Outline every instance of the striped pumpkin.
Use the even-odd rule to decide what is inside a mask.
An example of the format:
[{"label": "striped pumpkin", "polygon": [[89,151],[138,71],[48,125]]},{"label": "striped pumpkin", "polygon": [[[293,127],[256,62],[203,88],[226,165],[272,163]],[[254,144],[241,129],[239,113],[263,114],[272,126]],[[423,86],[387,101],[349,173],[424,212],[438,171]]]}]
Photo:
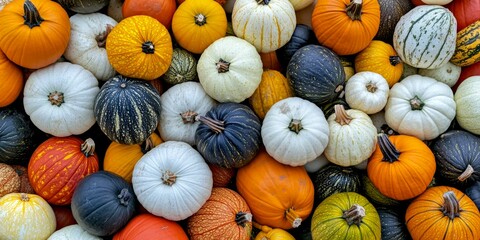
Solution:
[{"label": "striped pumpkin", "polygon": [[473,64],[480,61],[480,37],[479,39],[480,31],[480,19],[461,30],[457,33],[456,48],[454,54],[450,60],[454,64],[461,67],[465,67]]},{"label": "striped pumpkin", "polygon": [[139,144],[145,141],[156,129],[159,121],[161,108],[160,95],[158,92],[149,82],[136,79],[127,78],[121,75],[118,75],[105,82],[97,96],[94,103],[94,112],[97,123],[101,129],[110,140],[123,144]]},{"label": "striped pumpkin", "polygon": [[393,44],[396,51],[404,63],[417,68],[426,68],[428,69],[437,68],[448,62],[454,53],[455,49],[456,31],[456,20],[452,13],[444,7],[437,5],[422,5],[414,8],[401,17],[395,28],[393,38]]},{"label": "striped pumpkin", "polygon": [[167,83],[173,85],[188,81],[194,81],[197,77],[197,73],[196,69],[197,65],[197,61],[193,55],[189,52],[181,48],[174,48],[173,52],[171,64],[166,72],[162,77]]}]

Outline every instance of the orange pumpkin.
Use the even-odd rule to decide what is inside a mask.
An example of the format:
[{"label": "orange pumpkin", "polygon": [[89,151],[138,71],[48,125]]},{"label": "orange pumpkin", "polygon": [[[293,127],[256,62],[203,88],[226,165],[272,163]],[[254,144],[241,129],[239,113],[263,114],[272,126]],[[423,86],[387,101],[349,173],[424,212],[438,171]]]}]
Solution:
[{"label": "orange pumpkin", "polygon": [[5,7],[0,13],[0,21],[2,25],[0,28],[0,48],[11,61],[25,68],[38,69],[53,63],[59,59],[67,47],[70,37],[70,21],[66,11],[57,2],[48,0],[15,0],[5,6]]},{"label": "orange pumpkin", "polygon": [[123,229],[118,232],[113,236],[113,240],[153,240],[157,239],[168,240],[189,240],[186,234],[180,225],[176,222],[165,219],[161,217],[155,216],[149,213],[144,213],[138,215],[131,219]]},{"label": "orange pumpkin", "polygon": [[380,22],[380,7],[377,0],[318,0],[314,8],[312,15],[312,28],[318,40],[321,45],[329,48],[339,55],[349,55],[357,53],[366,48],[375,36],[379,28]]},{"label": "orange pumpkin", "polygon": [[20,94],[23,88],[24,83],[23,80],[23,73],[21,69],[16,65],[12,62],[8,60],[4,53],[0,50],[0,72],[3,74],[0,78],[0,95],[2,96],[0,99],[0,107],[4,107],[9,105],[15,101]]},{"label": "orange pumpkin", "polygon": [[0,163],[0,198],[7,194],[17,192],[20,188],[20,184],[21,184],[19,176],[18,176],[13,168],[9,165],[4,163]]},{"label": "orange pumpkin", "polygon": [[216,164],[207,163],[212,173],[213,181],[213,187],[226,187],[231,183],[233,178],[236,173],[236,168],[225,168],[220,166]]},{"label": "orange pumpkin", "polygon": [[279,61],[275,50],[271,52],[265,53],[259,52],[263,65],[263,67],[266,71],[267,69],[276,70],[282,73],[282,67]]},{"label": "orange pumpkin", "polygon": [[175,0],[125,0],[122,5],[122,14],[124,18],[125,18],[137,15],[144,15],[152,17],[156,19],[168,29],[172,28],[171,27],[172,18],[177,7]]},{"label": "orange pumpkin", "polygon": [[415,137],[407,135],[396,135],[388,136],[383,133],[379,134],[376,149],[369,159],[367,165],[367,174],[374,186],[385,196],[398,200],[405,200],[413,198],[419,195],[425,191],[432,180],[436,169],[435,157],[429,147],[422,141]]},{"label": "orange pumpkin", "polygon": [[277,161],[262,148],[250,163],[238,169],[236,179],[236,186],[238,191],[246,201],[252,212],[254,219],[257,223],[275,228],[289,229],[297,227],[309,216],[313,208],[314,198],[314,186],[308,174],[303,166],[295,167],[282,164]]}]

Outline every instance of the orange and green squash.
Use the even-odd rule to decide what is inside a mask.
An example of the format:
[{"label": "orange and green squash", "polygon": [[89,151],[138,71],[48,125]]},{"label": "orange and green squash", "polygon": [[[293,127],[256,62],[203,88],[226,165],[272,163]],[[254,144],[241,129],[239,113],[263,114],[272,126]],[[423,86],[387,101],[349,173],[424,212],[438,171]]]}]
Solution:
[{"label": "orange and green squash", "polygon": [[450,60],[453,64],[461,67],[465,67],[471,65],[480,61],[480,38],[478,37],[480,33],[480,18],[479,20],[458,31],[457,35],[455,51],[453,55]]}]

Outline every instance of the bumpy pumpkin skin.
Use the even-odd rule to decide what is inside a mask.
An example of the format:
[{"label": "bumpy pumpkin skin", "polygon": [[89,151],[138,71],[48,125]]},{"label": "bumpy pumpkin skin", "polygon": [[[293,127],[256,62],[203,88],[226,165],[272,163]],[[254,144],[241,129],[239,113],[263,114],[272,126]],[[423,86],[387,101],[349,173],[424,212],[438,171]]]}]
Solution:
[{"label": "bumpy pumpkin skin", "polygon": [[5,195],[10,193],[17,192],[20,188],[20,179],[13,168],[9,165],[2,163],[0,163],[0,198]]}]

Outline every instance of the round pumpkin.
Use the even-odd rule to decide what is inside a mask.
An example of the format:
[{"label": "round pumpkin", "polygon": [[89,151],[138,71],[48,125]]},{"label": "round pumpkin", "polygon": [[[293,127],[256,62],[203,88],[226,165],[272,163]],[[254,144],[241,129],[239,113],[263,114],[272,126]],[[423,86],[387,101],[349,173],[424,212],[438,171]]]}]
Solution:
[{"label": "round pumpkin", "polygon": [[385,106],[387,102],[389,93],[389,85],[386,79],[381,75],[377,73],[368,71],[364,71],[362,72],[358,72],[351,77],[347,82],[345,88],[345,99],[349,107],[362,111],[367,114],[373,114],[381,111]]},{"label": "round pumpkin", "polygon": [[361,190],[361,184],[360,171],[352,167],[344,167],[337,165],[333,164],[329,164],[318,171],[312,174],[313,181],[316,191],[316,202],[320,203],[328,197],[338,192],[355,192],[359,193]]},{"label": "round pumpkin", "polygon": [[452,87],[456,84],[460,77],[462,70],[462,68],[456,65],[449,61],[445,64],[438,68],[432,69],[418,69],[418,74],[424,76],[430,77],[435,79],[446,84],[450,87]]},{"label": "round pumpkin", "polygon": [[376,209],[379,215],[381,224],[381,234],[383,239],[396,240],[400,240],[411,239],[410,235],[403,219],[404,212],[399,210],[385,207],[377,207]]},{"label": "round pumpkin", "polygon": [[183,82],[192,81],[196,80],[197,76],[196,67],[197,69],[197,59],[189,52],[180,48],[173,48],[172,59],[170,66],[162,77],[165,82],[172,85],[178,84]]},{"label": "round pumpkin", "polygon": [[0,93],[2,94],[2,98],[0,100],[0,107],[5,107],[13,103],[18,97],[21,93],[24,85],[23,74],[21,69],[7,58],[4,53],[0,50],[0,72],[4,73],[0,79]]},{"label": "round pumpkin", "polygon": [[171,29],[171,25],[173,16],[177,8],[176,0],[140,0],[142,1],[134,0],[125,0],[122,5],[122,17],[126,18],[134,16],[149,16],[155,19],[169,30]]},{"label": "round pumpkin", "polygon": [[283,46],[276,51],[277,55],[282,67],[286,68],[290,60],[296,51],[302,47],[311,44],[315,44],[317,41],[316,37],[311,27],[305,24],[297,24],[291,37],[289,41]]},{"label": "round pumpkin", "polygon": [[253,223],[255,224],[253,225],[259,225],[255,227],[261,230],[255,237],[255,240],[266,240],[264,239],[273,240],[295,240],[295,237],[293,236],[287,231],[280,228],[275,228],[273,229],[265,225],[261,225]]},{"label": "round pumpkin", "polygon": [[20,188],[20,178],[13,168],[11,166],[4,163],[0,163],[0,198],[10,193],[17,192]]},{"label": "round pumpkin", "polygon": [[142,213],[132,218],[124,228],[118,232],[113,236],[113,240],[154,240],[159,238],[160,236],[162,240],[189,240],[187,235],[180,225],[176,222],[165,219],[161,217],[158,217],[148,213]]},{"label": "round pumpkin", "polygon": [[480,128],[478,124],[476,124],[480,118],[480,111],[476,110],[480,108],[480,102],[478,101],[477,90],[476,92],[477,86],[480,86],[480,76],[473,76],[464,80],[458,87],[454,95],[454,99],[456,104],[456,120],[461,128],[474,134],[480,134]]},{"label": "round pumpkin", "polygon": [[102,238],[93,235],[89,233],[85,230],[79,225],[78,224],[74,224],[62,228],[54,232],[47,240],[74,240],[72,239],[81,240],[101,240]]},{"label": "round pumpkin", "polygon": [[14,108],[0,108],[0,162],[10,164],[22,164],[27,163],[34,148],[34,126],[26,114]]},{"label": "round pumpkin", "polygon": [[66,9],[77,13],[86,14],[93,13],[99,11],[103,8],[107,6],[109,4],[109,0],[58,0],[58,4],[59,3]]}]

